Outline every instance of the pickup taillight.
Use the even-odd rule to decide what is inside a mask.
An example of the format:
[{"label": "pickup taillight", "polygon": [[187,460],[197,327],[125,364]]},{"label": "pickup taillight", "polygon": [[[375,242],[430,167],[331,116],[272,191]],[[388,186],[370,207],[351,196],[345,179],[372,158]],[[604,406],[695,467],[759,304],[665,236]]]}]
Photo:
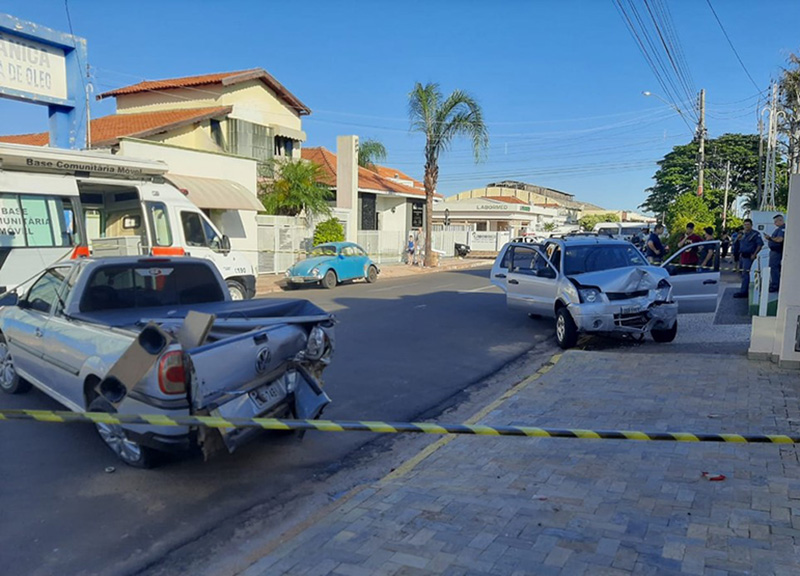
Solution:
[{"label": "pickup taillight", "polygon": [[181,351],[176,350],[168,352],[161,357],[158,368],[158,380],[161,391],[165,394],[173,395],[186,393],[186,381],[183,360],[183,356]]}]

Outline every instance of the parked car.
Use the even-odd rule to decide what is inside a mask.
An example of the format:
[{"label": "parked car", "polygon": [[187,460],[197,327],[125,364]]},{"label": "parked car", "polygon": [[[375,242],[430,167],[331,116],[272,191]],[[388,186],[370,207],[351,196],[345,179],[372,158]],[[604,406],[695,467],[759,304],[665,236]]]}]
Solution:
[{"label": "parked car", "polygon": [[[719,260],[717,256],[713,269],[689,269],[675,265],[675,261],[689,246],[677,253],[660,267],[650,265],[637,248],[628,242],[603,236],[577,235],[549,240],[541,247],[525,243],[508,243],[501,250],[491,271],[491,282],[505,291],[508,306],[536,315],[555,318],[557,342],[563,349],[576,345],[579,333],[620,333],[643,335],[649,332],[656,342],[671,342],[677,335],[677,312],[712,312],[716,309],[719,278]],[[718,250],[719,242],[705,242],[711,249]]]},{"label": "parked car", "polygon": [[351,242],[332,242],[318,245],[314,247],[306,258],[297,262],[286,271],[287,287],[292,289],[305,284],[318,284],[328,289],[333,289],[339,282],[362,279],[369,283],[376,282],[380,271],[378,267],[360,246]]},{"label": "parked car", "polygon": [[[334,347],[333,316],[302,299],[233,301],[222,276],[211,261],[189,257],[167,258],[111,258],[74,260],[49,266],[24,295],[4,295],[0,315],[0,388],[11,394],[26,392],[32,385],[75,412],[111,412],[173,416],[205,414],[227,418],[276,417],[317,418],[330,400],[322,388],[322,372],[330,360]],[[165,426],[96,424],[101,438],[126,464],[146,468],[153,462],[154,450],[173,451],[199,445],[205,450],[213,444],[211,436],[218,433],[230,452],[254,435],[256,429],[201,429]],[[127,382],[128,389],[114,388],[115,400],[102,387],[116,364],[154,324],[171,338],[152,354],[154,363],[139,382]],[[211,329],[186,350],[178,342],[184,321],[190,311],[215,315]]]}]

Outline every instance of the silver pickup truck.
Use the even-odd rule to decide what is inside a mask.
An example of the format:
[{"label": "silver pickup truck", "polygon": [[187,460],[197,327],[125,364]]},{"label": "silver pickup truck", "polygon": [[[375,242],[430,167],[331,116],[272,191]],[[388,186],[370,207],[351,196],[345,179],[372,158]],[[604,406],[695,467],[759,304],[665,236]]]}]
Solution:
[{"label": "silver pickup truck", "polygon": [[[6,294],[0,302],[0,389],[12,394],[25,392],[33,385],[74,412],[97,411],[142,414],[184,415],[205,414],[223,417],[290,417],[316,419],[330,400],[322,388],[322,373],[330,360],[334,346],[333,317],[307,301],[300,299],[232,301],[223,279],[214,266],[204,260],[192,258],[133,258],[78,259],[48,267],[23,295]],[[127,465],[149,467],[157,451],[174,451],[199,446],[208,454],[212,446],[223,444],[231,451],[258,431],[251,429],[198,430],[187,427],[97,424],[100,437]],[[110,401],[99,386],[148,326],[166,335],[166,345],[144,377],[133,384],[118,402]],[[187,349],[178,343],[184,320],[192,312],[213,316],[213,323],[196,345]]]}]

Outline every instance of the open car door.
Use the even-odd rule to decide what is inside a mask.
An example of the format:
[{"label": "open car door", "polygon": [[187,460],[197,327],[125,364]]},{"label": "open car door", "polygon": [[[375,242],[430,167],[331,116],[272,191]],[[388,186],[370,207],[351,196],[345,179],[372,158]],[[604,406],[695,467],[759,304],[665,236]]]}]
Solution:
[{"label": "open car door", "polygon": [[506,282],[506,299],[508,307],[522,310],[526,312],[543,316],[553,316],[555,300],[558,288],[558,272],[542,251],[532,244],[518,244],[511,247]]},{"label": "open car door", "polygon": [[490,272],[490,283],[502,289],[506,293],[506,280],[512,251],[513,243],[507,243],[501,249],[494,263]]},{"label": "open car door", "polygon": [[[719,268],[720,262],[719,241],[704,241],[685,246],[660,265],[669,272],[671,283],[673,287],[673,297],[679,306],[679,313],[707,313],[716,311],[720,281],[720,273]],[[697,251],[697,264],[689,265],[680,265],[681,254],[690,250]],[[708,256],[710,250],[712,255]]]}]

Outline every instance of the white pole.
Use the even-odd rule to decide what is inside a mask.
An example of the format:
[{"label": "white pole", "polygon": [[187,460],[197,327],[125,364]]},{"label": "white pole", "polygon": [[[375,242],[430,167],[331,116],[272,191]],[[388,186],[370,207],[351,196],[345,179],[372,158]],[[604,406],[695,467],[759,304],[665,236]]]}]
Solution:
[{"label": "white pole", "polygon": [[763,317],[767,316],[767,311],[769,295],[769,289],[770,267],[768,266],[760,270],[760,283],[759,306],[759,316]]}]

